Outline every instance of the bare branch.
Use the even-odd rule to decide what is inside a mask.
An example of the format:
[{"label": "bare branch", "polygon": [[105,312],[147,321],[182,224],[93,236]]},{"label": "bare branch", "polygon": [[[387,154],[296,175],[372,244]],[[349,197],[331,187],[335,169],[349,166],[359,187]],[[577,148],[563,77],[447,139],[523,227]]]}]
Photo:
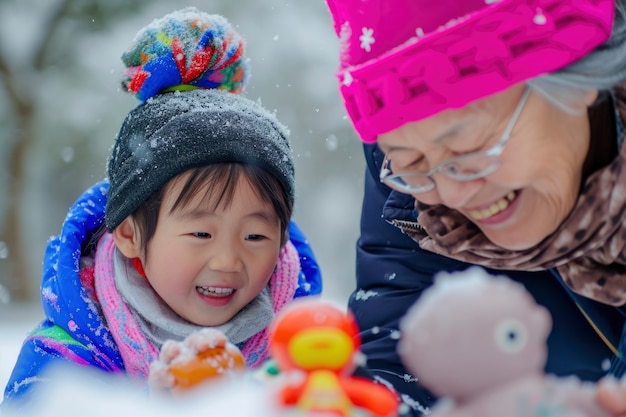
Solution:
[{"label": "bare branch", "polygon": [[49,16],[49,20],[41,25],[46,28],[42,32],[40,41],[38,46],[34,48],[35,52],[33,62],[33,68],[39,71],[43,69],[46,56],[53,40],[54,35],[61,23],[63,19],[67,14],[73,0],[61,0],[56,7],[55,11]]},{"label": "bare branch", "polygon": [[0,49],[0,79],[4,85],[5,89],[13,107],[19,112],[24,112],[29,106],[23,95],[18,92],[17,87],[17,83],[15,82],[13,74],[9,66],[4,53]]}]

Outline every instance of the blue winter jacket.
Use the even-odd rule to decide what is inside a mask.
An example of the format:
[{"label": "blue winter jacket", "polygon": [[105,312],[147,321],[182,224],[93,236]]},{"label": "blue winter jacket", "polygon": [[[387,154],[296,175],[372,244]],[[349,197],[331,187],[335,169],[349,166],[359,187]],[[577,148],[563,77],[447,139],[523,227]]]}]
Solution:
[{"label": "blue winter jacket", "polygon": [[[5,390],[2,407],[20,408],[27,404],[46,369],[56,362],[79,364],[106,372],[124,373],[124,365],[112,335],[99,309],[99,305],[88,287],[82,283],[79,275],[80,259],[90,245],[94,243],[92,237],[103,226],[108,182],[99,182],[84,192],[71,207],[63,224],[62,232],[49,241],[44,256],[41,297],[45,318],[40,324],[25,340]],[[295,223],[291,222],[289,229],[290,240],[298,251],[301,266],[295,298],[320,293],[322,289],[321,275],[315,256],[305,236]]]},{"label": "blue winter jacket", "polygon": [[[402,365],[396,350],[399,321],[407,310],[433,282],[433,275],[440,271],[453,271],[466,269],[471,265],[419,249],[419,245],[388,221],[393,220],[415,221],[416,215],[413,197],[391,190],[378,180],[383,155],[376,145],[364,145],[367,165],[361,223],[361,231],[357,246],[357,287],[349,301],[349,306],[356,318],[361,329],[362,349],[367,358],[366,368],[360,371],[369,376],[390,382],[400,394],[403,401],[409,405],[413,416],[421,416],[434,403],[435,397],[424,389]],[[595,381],[608,372],[620,376],[624,370],[624,363],[616,354],[621,348],[622,356],[626,349],[624,341],[620,342],[625,319],[621,309],[605,305],[577,295],[569,290],[554,271],[530,272],[491,270],[494,274],[503,274],[523,284],[539,303],[548,309],[553,319],[553,328],[548,340],[548,357],[545,371],[560,376],[575,375],[585,380]]]}]

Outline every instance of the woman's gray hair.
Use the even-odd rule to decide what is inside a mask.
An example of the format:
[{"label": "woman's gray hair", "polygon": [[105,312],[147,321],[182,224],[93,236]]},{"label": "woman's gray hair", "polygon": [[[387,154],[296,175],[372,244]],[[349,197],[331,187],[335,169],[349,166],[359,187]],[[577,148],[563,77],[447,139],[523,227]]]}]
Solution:
[{"label": "woman's gray hair", "polygon": [[564,110],[571,112],[572,108],[566,103],[572,103],[572,99],[579,98],[590,90],[608,91],[626,82],[626,0],[615,0],[615,13],[612,34],[609,40],[581,59],[558,71],[532,79],[527,82],[532,88],[543,95],[550,101]]}]

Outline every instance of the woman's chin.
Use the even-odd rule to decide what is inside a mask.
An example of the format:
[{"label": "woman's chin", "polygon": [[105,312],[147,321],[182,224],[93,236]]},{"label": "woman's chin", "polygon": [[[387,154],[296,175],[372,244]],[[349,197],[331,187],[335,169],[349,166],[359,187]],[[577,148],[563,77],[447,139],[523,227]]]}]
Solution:
[{"label": "woman's chin", "polygon": [[525,237],[515,237],[515,232],[503,233],[497,233],[493,234],[488,232],[483,231],[486,237],[494,244],[504,249],[512,251],[523,251],[537,246],[542,240],[542,238],[534,238],[529,236]]}]

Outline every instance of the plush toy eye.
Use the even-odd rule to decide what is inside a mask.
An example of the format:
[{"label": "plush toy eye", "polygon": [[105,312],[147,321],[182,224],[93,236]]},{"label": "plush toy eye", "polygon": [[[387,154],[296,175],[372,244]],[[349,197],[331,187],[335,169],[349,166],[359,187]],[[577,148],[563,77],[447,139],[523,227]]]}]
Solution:
[{"label": "plush toy eye", "polygon": [[522,350],[525,346],[527,342],[527,337],[528,335],[526,327],[520,321],[512,319],[506,319],[499,322],[496,326],[494,331],[494,335],[496,346],[506,353],[516,353]]}]

